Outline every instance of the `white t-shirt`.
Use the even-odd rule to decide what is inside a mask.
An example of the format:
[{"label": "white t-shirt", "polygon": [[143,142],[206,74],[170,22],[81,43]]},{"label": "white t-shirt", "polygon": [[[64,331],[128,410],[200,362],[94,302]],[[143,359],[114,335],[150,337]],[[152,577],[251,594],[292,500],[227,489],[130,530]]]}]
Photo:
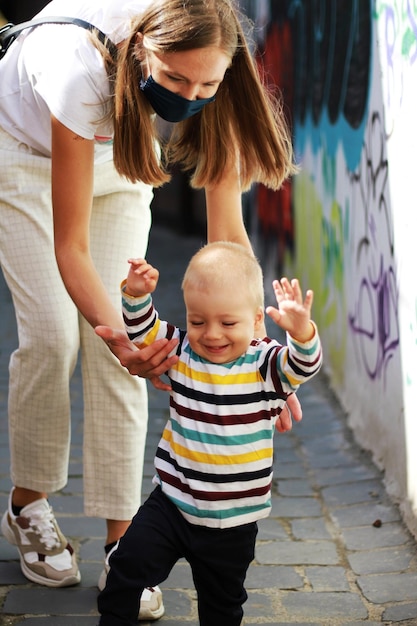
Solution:
[{"label": "white t-shirt", "polygon": [[[51,139],[50,118],[51,114],[72,131],[85,139],[96,139],[96,161],[111,160],[113,128],[111,121],[102,121],[107,111],[109,91],[108,80],[101,55],[92,43],[87,30],[75,25],[51,25],[47,24],[21,33],[0,62],[0,126],[10,134],[46,156],[51,156]],[[106,34],[116,45],[129,34],[131,18],[139,14],[151,4],[152,0],[53,0],[36,17],[51,16],[77,17],[91,23]]]}]

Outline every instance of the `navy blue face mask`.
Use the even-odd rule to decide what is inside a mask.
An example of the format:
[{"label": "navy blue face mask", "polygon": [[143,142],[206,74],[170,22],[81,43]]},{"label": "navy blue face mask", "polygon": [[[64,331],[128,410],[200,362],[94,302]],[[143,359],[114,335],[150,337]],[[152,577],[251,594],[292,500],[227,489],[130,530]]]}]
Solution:
[{"label": "navy blue face mask", "polygon": [[167,89],[154,81],[151,75],[146,80],[140,79],[140,88],[155,111],[160,117],[169,122],[179,122],[188,118],[200,112],[205,105],[215,100],[215,95],[209,98],[194,100],[189,100]]}]

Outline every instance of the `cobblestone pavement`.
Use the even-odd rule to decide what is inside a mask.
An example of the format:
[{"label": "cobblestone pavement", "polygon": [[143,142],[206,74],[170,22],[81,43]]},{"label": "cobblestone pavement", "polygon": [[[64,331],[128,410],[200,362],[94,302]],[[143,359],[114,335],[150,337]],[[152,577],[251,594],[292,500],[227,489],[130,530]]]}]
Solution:
[{"label": "cobblestone pavement", "polygon": [[[245,625],[263,624],[311,626],[340,626],[392,624],[417,625],[417,566],[416,543],[402,522],[397,508],[386,495],[381,474],[366,453],[358,449],[345,425],[344,415],[329,392],[324,376],[320,376],[299,391],[305,417],[290,433],[275,436],[276,455],[272,515],[260,524],[255,560],[247,576],[248,601],[245,606]],[[30,583],[21,574],[16,550],[0,536],[0,625],[24,624],[28,626],[94,626],[97,622],[96,585],[102,566],[104,521],[83,516],[82,487],[82,398],[79,369],[72,382],[73,413],[71,460],[67,488],[49,498],[62,528],[77,549],[82,577],[81,585],[72,588],[52,589]],[[196,237],[186,238],[156,227],[152,231],[148,257],[162,272],[155,299],[162,316],[183,326],[183,306],[179,285],[188,259],[201,243]],[[0,512],[5,510],[9,491],[7,425],[6,418],[8,357],[16,342],[12,305],[4,283],[0,282]],[[179,562],[162,586],[167,614],[158,622],[163,626],[197,625],[196,598],[188,563]],[[150,492],[153,454],[167,416],[168,396],[149,387],[150,417],[143,494]]]}]

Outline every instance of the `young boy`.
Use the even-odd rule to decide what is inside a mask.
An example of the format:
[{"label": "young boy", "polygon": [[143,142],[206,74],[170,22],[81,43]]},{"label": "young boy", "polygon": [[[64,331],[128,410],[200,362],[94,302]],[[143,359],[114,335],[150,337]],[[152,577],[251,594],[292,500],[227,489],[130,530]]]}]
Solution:
[{"label": "young boy", "polygon": [[157,449],[155,461],[157,487],[140,509],[109,560],[110,566],[106,587],[99,596],[100,626],[135,625],[141,589],[165,580],[178,559],[184,557],[190,564],[198,597],[200,626],[240,626],[243,614],[242,606],[247,598],[244,583],[248,566],[254,557],[257,520],[269,516],[274,428],[287,397],[320,369],[322,358],[321,346],[316,326],[309,318],[314,294],[309,290],[303,300],[298,280],[273,281],[278,308],[268,307],[265,312],[287,333],[288,347],[270,338],[252,339],[264,330],[262,271],[255,257],[245,247],[228,242],[217,242],[204,247],[194,255],[186,271],[182,286],[187,314],[187,332],[159,319],[150,295],[155,290],[159,272],[143,259],[131,259],[127,279],[122,285],[123,314],[130,339],[147,345],[161,337],[178,337],[178,362],[167,372],[171,382],[170,416]]}]

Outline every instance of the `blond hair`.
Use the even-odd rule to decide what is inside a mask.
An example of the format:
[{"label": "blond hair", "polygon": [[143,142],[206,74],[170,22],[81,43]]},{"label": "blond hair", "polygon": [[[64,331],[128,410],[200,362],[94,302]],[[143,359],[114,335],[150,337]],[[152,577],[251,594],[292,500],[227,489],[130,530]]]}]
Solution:
[{"label": "blond hair", "polygon": [[[226,171],[239,167],[242,190],[248,189],[252,182],[258,181],[273,189],[278,189],[286,178],[295,172],[290,134],[282,112],[282,107],[264,85],[250,51],[241,23],[243,19],[233,0],[156,0],[142,15],[132,21],[131,33],[119,50],[114,83],[114,158],[116,169],[132,182],[140,180],[156,187],[166,183],[170,178],[164,166],[177,162],[183,169],[191,172],[191,184],[196,187],[206,187],[219,182]],[[139,87],[146,50],[163,53],[200,49],[207,47],[217,47],[230,56],[231,65],[218,89],[215,102],[187,120],[176,124],[172,136],[161,159],[155,148],[156,130],[151,107]]]},{"label": "blond hair", "polygon": [[263,275],[261,267],[258,261],[248,248],[234,242],[222,241],[205,244],[191,259],[183,276],[182,289],[194,289],[198,291],[206,291],[213,288],[217,290],[229,290],[237,289],[246,291],[255,308],[264,305]]}]

